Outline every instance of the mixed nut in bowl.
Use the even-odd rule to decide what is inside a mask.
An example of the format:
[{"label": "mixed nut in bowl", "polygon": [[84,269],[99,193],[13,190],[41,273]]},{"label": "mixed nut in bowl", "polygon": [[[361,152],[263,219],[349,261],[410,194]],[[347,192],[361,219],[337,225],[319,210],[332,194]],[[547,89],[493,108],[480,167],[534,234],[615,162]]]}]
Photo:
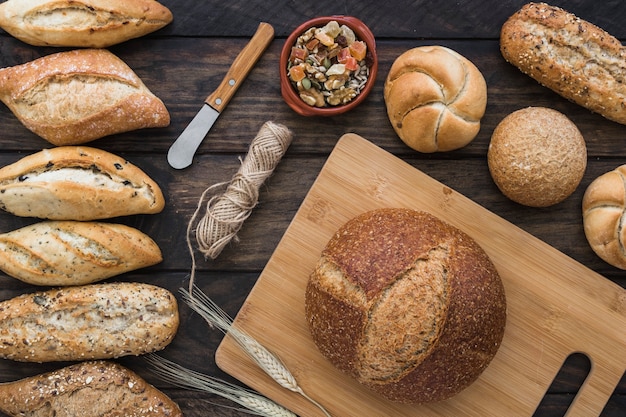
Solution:
[{"label": "mixed nut in bowl", "polygon": [[282,96],[290,107],[299,114],[306,116],[330,116],[343,113],[355,107],[365,99],[373,87],[377,73],[378,63],[374,36],[367,26],[359,19],[349,16],[328,16],[315,18],[303,23],[288,37],[283,47],[280,58],[280,76]]}]

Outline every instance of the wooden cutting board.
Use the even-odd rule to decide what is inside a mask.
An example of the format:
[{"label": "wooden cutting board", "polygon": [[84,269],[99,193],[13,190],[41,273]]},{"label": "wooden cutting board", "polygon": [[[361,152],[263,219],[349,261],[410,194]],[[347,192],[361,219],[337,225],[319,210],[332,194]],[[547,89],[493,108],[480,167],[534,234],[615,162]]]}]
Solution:
[{"label": "wooden cutting board", "polygon": [[[584,352],[593,363],[590,373],[569,411],[569,416],[598,416],[626,369],[626,294],[625,290],[534,237],[357,135],[347,134],[341,138],[305,199],[236,318],[235,325],[252,335],[266,347],[278,355],[295,376],[303,390],[321,404],[335,417],[460,416],[531,416],[566,358],[573,352]],[[309,335],[304,317],[304,290],[308,277],[325,245],[337,228],[360,212],[381,207],[407,207],[427,211],[468,233],[484,248],[498,269],[504,283],[508,302],[508,320],[503,343],[492,363],[476,382],[452,399],[428,406],[400,405],[383,400],[338,371],[319,354]],[[216,361],[220,368],[251,387],[302,416],[321,416],[320,411],[298,395],[281,388],[255,366],[229,337],[225,337],[216,354]]]}]

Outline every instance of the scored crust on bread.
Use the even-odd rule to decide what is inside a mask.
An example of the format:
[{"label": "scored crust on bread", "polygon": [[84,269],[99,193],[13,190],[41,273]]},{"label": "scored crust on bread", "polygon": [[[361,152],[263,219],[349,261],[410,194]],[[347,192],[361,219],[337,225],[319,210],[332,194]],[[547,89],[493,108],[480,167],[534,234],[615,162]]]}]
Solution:
[{"label": "scored crust on bread", "polygon": [[118,282],[66,287],[20,295],[0,303],[0,357],[21,362],[43,362],[106,359],[145,354],[162,350],[173,340],[179,325],[179,318],[177,302],[173,294],[164,288],[142,283]]},{"label": "scored crust on bread", "polygon": [[153,0],[8,0],[0,5],[0,27],[13,36],[26,43],[37,46],[78,47],[105,48],[158,30],[170,23],[173,19],[172,13],[168,8]]},{"label": "scored crust on bread", "polygon": [[165,204],[164,196],[158,184],[139,168],[123,158],[100,149],[82,146],[63,146],[44,150],[27,156],[0,169],[0,208],[15,215],[27,217],[35,217],[54,220],[92,220],[139,214],[152,214],[161,212]]},{"label": "scored crust on bread", "polygon": [[451,397],[474,382],[494,357],[502,341],[506,319],[506,302],[503,285],[493,263],[476,242],[463,232],[429,214],[408,209],[387,208],[370,211],[355,217],[337,230],[323,251],[315,270],[311,275],[305,291],[305,312],[313,340],[323,355],[338,368],[389,400],[405,403],[430,403]]},{"label": "scored crust on bread", "polygon": [[24,416],[37,417],[62,416],[71,417],[85,417],[85,409],[89,410],[89,416],[98,417],[126,416],[163,417],[182,417],[182,413],[178,405],[162,392],[147,382],[130,369],[111,361],[87,361],[65,367],[57,370],[11,382],[0,383],[0,411],[12,417]]},{"label": "scored crust on bread", "polygon": [[0,235],[0,270],[15,278],[33,285],[59,286],[80,285],[88,284],[130,271],[153,265],[162,261],[162,254],[158,246],[149,236],[138,230],[126,225],[100,222],[56,221],[44,221],[20,228]]},{"label": "scored crust on bread", "polygon": [[574,15],[561,8],[543,3],[531,3],[525,5],[505,22],[501,29],[500,44],[501,53],[507,61],[541,84],[571,101],[618,123],[626,124],[626,86],[623,81],[626,77],[626,67],[623,63],[626,58],[626,49],[619,40],[597,26]]},{"label": "scored crust on bread", "polygon": [[0,98],[26,128],[53,144],[59,146],[80,144],[114,134],[145,128],[166,127],[170,122],[169,113],[162,101],[151,92],[129,66],[109,51],[102,49],[81,49],[48,55],[24,64],[0,69]]}]

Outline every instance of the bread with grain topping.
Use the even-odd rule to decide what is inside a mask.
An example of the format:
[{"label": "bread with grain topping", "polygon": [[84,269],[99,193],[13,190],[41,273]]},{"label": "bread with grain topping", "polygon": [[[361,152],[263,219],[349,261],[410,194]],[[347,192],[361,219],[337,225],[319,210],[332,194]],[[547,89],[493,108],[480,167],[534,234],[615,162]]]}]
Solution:
[{"label": "bread with grain topping", "polygon": [[138,230],[127,225],[99,222],[59,221],[44,221],[23,227],[0,235],[0,270],[13,277],[33,285],[58,286],[82,285],[88,284],[141,268],[153,265],[162,261],[162,254],[159,247],[149,236]]},{"label": "bread with grain topping", "polygon": [[13,36],[26,43],[37,46],[80,47],[105,48],[158,30],[170,23],[173,19],[172,13],[168,8],[153,0],[8,0],[0,5],[0,27]]},{"label": "bread with grain topping", "polygon": [[506,320],[506,301],[503,284],[493,263],[476,241],[460,230],[427,213],[409,209],[386,208],[366,212],[355,217],[339,228],[329,241],[308,281],[305,292],[305,315],[314,342],[324,356],[339,369],[388,400],[404,403],[431,403],[452,397],[475,381],[492,360],[502,341]]},{"label": "bread with grain topping", "polygon": [[137,374],[124,366],[111,361],[88,361],[70,365],[60,369],[15,381],[0,384],[0,411],[12,417],[26,416],[35,417],[63,416],[70,417],[85,417],[85,410],[89,409],[88,416],[99,417],[128,416],[161,417],[182,417],[182,413],[178,405],[162,392],[147,382]]},{"label": "bread with grain topping", "polygon": [[483,76],[476,66],[466,58],[455,51],[445,47],[436,45],[417,47],[409,50],[400,55],[392,65],[384,85],[384,98],[389,119],[394,129],[402,141],[415,150],[426,153],[451,151],[467,145],[475,138],[480,129],[480,122],[485,112],[487,100],[487,87]]},{"label": "bread with grain topping", "polygon": [[619,269],[626,270],[626,254],[624,250],[626,243],[626,228],[623,221],[626,210],[626,165],[621,165],[613,170],[600,175],[591,182],[583,195],[582,206],[584,233],[591,248],[599,257],[609,264]]},{"label": "bread with grain topping", "polygon": [[0,169],[0,208],[17,216],[32,217],[55,220],[76,220],[85,221],[137,214],[152,214],[161,212],[165,204],[164,196],[158,184],[143,171],[129,161],[106,151],[95,148],[82,146],[63,146],[44,150],[27,156]]},{"label": "bread with grain topping", "polygon": [[106,359],[150,353],[164,349],[173,340],[179,325],[179,316],[176,298],[166,289],[148,284],[129,282],[118,282],[65,287],[21,295],[0,303],[0,358],[26,362],[43,362]]},{"label": "bread with grain topping", "polygon": [[57,146],[81,144],[114,134],[145,128],[166,127],[170,122],[169,113],[162,101],[152,93],[128,65],[112,53],[103,49],[80,49],[48,55],[20,65],[0,69],[0,99],[13,113],[25,127],[44,139]]},{"label": "bread with grain topping", "polygon": [[626,50],[619,40],[594,24],[584,20],[561,8],[543,3],[528,3],[508,19],[501,28],[500,45],[501,53],[505,59],[541,84],[573,102],[618,123],[626,124],[626,86],[623,81],[626,77]]}]

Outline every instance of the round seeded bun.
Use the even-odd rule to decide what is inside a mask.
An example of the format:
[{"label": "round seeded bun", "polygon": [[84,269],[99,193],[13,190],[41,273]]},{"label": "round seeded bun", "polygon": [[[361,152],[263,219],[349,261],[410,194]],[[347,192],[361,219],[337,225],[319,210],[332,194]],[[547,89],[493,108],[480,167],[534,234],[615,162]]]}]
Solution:
[{"label": "round seeded bun", "polygon": [[473,383],[492,360],[501,343],[506,321],[506,301],[503,285],[495,267],[481,247],[467,234],[429,214],[408,209],[389,208],[366,212],[350,220],[338,230],[328,243],[307,284],[305,296],[305,314],[314,341],[321,353],[339,369],[388,400],[404,403],[431,403],[451,397]]},{"label": "round seeded bun", "polygon": [[575,125],[564,115],[556,110],[540,107],[528,107],[511,113],[500,122],[493,132],[488,151],[488,163],[491,176],[498,187],[505,196],[520,204],[533,207],[547,207],[561,202],[573,193],[581,181],[586,169],[587,159],[586,145],[583,136]]},{"label": "round seeded bun", "polygon": [[617,168],[598,177],[588,186],[583,197],[582,205],[584,232],[591,247],[598,256],[606,262],[615,267],[626,270],[626,255],[623,249],[626,245],[626,229],[622,220],[626,211],[626,164]]}]

